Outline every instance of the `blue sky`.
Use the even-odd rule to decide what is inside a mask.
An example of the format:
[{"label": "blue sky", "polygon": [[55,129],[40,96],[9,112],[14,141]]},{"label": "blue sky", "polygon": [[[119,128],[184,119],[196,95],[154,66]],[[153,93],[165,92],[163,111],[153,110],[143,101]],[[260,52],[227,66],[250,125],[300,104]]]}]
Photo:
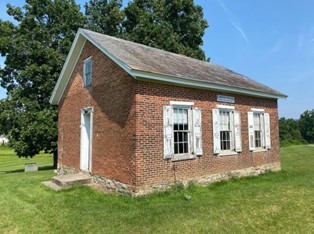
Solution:
[{"label": "blue sky", "polygon": [[[210,26],[203,37],[204,43],[203,48],[212,63],[219,64],[271,87],[288,95],[287,99],[279,101],[279,117],[298,118],[306,110],[314,110],[314,13],[314,1],[310,0],[297,1],[293,0],[237,0],[195,0],[195,3],[203,7],[205,16]],[[5,5],[9,2],[13,5],[24,5],[24,0],[1,0],[0,5],[0,19],[8,19]],[[5,90],[0,89],[0,98],[5,97]],[[82,5],[88,0],[76,0]],[[3,59],[0,59],[0,66],[3,66]],[[124,0],[124,5],[128,2]]]}]

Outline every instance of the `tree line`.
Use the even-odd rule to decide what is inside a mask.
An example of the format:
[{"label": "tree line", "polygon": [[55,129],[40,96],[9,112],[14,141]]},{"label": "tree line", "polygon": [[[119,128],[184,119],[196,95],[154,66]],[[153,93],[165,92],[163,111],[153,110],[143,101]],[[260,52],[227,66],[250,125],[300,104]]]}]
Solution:
[{"label": "tree line", "polygon": [[78,28],[84,28],[117,37],[202,60],[206,59],[205,54],[201,47],[203,43],[202,38],[208,25],[203,15],[203,9],[199,6],[194,4],[193,0],[132,0],[123,9],[122,0],[91,0],[86,2],[83,9],[73,0],[26,0],[24,6],[18,7],[8,4],[7,13],[13,20],[5,21],[0,18],[0,55],[5,57],[5,66],[0,68],[0,85],[7,90],[7,97],[0,101],[0,133],[8,136],[11,144],[19,157],[32,157],[43,150],[54,154],[54,166],[57,162],[57,108],[49,104],[49,99]]},{"label": "tree line", "polygon": [[279,130],[280,142],[280,146],[286,146],[299,144],[303,144],[314,143],[314,109],[312,110],[308,110],[306,111],[302,114],[301,115],[299,119],[292,119],[280,118],[279,121]]}]

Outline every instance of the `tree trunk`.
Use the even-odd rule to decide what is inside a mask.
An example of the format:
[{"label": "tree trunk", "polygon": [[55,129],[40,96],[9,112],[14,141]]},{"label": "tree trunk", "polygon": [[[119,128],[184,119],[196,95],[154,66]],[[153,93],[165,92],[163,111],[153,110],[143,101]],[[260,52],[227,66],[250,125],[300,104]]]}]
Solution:
[{"label": "tree trunk", "polygon": [[53,155],[53,166],[56,170],[57,169],[58,163],[58,150],[54,150]]}]

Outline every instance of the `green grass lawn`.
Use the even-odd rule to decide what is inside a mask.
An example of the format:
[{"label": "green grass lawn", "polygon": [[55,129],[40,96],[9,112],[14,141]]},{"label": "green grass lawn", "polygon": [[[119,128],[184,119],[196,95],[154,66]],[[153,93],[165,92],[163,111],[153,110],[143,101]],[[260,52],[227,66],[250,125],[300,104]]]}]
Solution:
[{"label": "green grass lawn", "polygon": [[[283,171],[276,173],[270,173],[257,177],[239,179],[215,184],[207,187],[191,186],[186,189],[179,188],[173,191],[136,198],[121,196],[107,195],[87,187],[76,187],[58,192],[53,191],[43,186],[41,182],[49,179],[54,175],[52,170],[47,170],[51,156],[45,155],[36,156],[33,160],[43,165],[43,171],[25,173],[21,172],[11,173],[24,167],[25,160],[18,159],[9,149],[0,153],[0,171],[4,171],[0,175],[0,233],[314,233],[314,146],[294,146],[281,149]],[[191,200],[187,201],[183,198],[185,194],[192,196]],[[6,171],[4,163],[8,163],[9,170]]]}]

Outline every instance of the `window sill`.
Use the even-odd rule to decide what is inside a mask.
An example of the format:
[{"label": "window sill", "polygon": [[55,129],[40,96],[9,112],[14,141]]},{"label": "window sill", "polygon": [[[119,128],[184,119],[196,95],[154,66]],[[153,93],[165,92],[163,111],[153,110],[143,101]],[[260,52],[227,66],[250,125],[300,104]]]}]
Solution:
[{"label": "window sill", "polygon": [[238,155],[238,153],[234,151],[224,151],[226,152],[222,152],[216,155],[220,157],[223,156],[229,156]]},{"label": "window sill", "polygon": [[250,152],[264,152],[268,151],[268,150],[264,148],[260,148],[258,149],[253,150]]},{"label": "window sill", "polygon": [[169,159],[172,161],[177,161],[188,160],[195,159],[196,157],[195,155],[191,154],[179,154],[177,155],[172,155],[174,156]]}]

